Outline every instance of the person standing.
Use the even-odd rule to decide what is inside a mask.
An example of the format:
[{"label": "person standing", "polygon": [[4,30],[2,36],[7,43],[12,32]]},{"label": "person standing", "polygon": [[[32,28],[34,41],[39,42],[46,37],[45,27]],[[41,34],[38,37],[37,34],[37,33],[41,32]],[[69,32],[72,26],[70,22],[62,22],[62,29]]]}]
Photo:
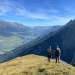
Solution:
[{"label": "person standing", "polygon": [[57,62],[55,63],[60,62],[61,51],[58,45],[55,52],[56,61]]},{"label": "person standing", "polygon": [[51,55],[51,45],[49,49],[48,47],[48,60],[50,63]]}]

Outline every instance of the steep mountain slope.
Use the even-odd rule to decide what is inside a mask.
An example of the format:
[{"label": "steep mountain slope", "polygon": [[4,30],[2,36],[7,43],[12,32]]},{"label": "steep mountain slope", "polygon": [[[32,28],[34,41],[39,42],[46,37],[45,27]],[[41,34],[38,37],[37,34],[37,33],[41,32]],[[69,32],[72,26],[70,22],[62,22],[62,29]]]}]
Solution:
[{"label": "steep mountain slope", "polygon": [[51,61],[49,64],[46,57],[34,55],[28,55],[26,56],[17,58],[13,60],[0,64],[0,75],[75,75],[75,67],[72,66],[68,64],[64,64],[61,60],[61,63],[55,63],[55,61]]},{"label": "steep mountain slope", "polygon": [[[75,56],[75,38],[74,38],[75,37],[75,20],[72,20],[70,21],[60,30],[60,32],[57,33],[57,34],[54,36],[54,38],[58,42],[60,38],[60,41],[62,41],[62,42],[59,42],[59,45],[61,46],[62,52],[63,54],[62,54],[62,59],[66,60],[68,62],[72,63],[74,65],[75,64],[75,59],[74,56]],[[61,45],[62,44],[62,45]]]},{"label": "steep mountain slope", "polygon": [[53,27],[55,26],[51,27],[52,26],[48,27],[47,26],[45,27],[38,27],[40,26],[36,27],[28,27],[24,25],[17,23],[14,22],[0,21],[0,54],[8,53],[10,51],[16,48],[17,47],[19,47],[21,45],[25,44],[25,45],[29,42],[35,39],[40,37],[41,38],[48,34],[50,32],[52,32],[60,27],[60,26]]},{"label": "steep mountain slope", "polygon": [[13,22],[1,21],[0,22],[0,35],[5,36],[18,35],[16,34],[24,36],[25,35],[31,35],[29,36],[37,34],[36,35],[36,36],[40,35],[46,32],[47,30],[47,32],[50,31],[51,32],[58,29],[60,26],[42,26],[28,27],[27,26],[17,23]]},{"label": "steep mountain slope", "polygon": [[[35,54],[40,55],[47,56],[47,50],[50,46],[51,44],[52,48],[53,54],[55,50],[57,45],[59,45],[59,46],[61,49],[61,59],[71,64],[75,65],[75,38],[74,40],[75,34],[75,20],[72,20],[70,21],[64,26],[57,30],[53,32],[48,33],[46,36],[40,37],[40,36],[34,40],[30,42],[19,47],[18,47],[14,50],[9,53],[2,55],[0,55],[0,58],[1,62],[14,58],[18,56],[20,56],[28,54]],[[54,58],[54,53],[53,56]]]},{"label": "steep mountain slope", "polygon": [[[24,38],[25,35],[29,35],[29,30],[30,28],[20,24],[12,22],[0,21],[0,54],[5,53],[3,52],[7,52],[13,49],[14,49],[19,46],[25,43],[23,42],[26,41]],[[15,46],[15,44],[16,44],[16,45]]]},{"label": "steep mountain slope", "polygon": [[[50,33],[42,38],[40,38],[40,37],[33,41],[32,41],[26,45],[24,45],[15,49],[12,54],[13,55],[13,56],[14,57],[23,55],[28,54],[34,54],[47,56],[47,50],[50,46],[51,44],[52,47],[53,54],[55,49],[58,44],[61,49],[61,59],[69,63],[70,63],[74,64],[75,60],[74,62],[75,57],[74,59],[75,55],[75,49],[74,51],[75,47],[75,38],[74,40],[75,34],[75,20],[72,20],[65,25],[66,26],[60,27],[62,28],[54,32]],[[15,53],[14,56],[13,54],[14,52]],[[12,57],[8,58],[10,59]],[[8,55],[10,56],[10,54]]]},{"label": "steep mountain slope", "polygon": [[24,31],[24,34],[27,34],[29,29],[30,29],[30,28],[21,24],[13,22],[1,21],[0,22],[0,35],[5,36],[5,35],[8,36],[9,34],[9,36],[15,33],[15,32],[18,33],[23,33]]},{"label": "steep mountain slope", "polygon": [[[45,37],[46,39],[40,43],[36,45],[29,49],[34,51],[30,51],[32,52],[31,53],[43,55],[46,55],[47,51],[46,53],[47,48],[51,45],[53,50],[55,50],[56,46],[59,45],[61,49],[62,55],[61,54],[61,59],[69,63],[72,63],[74,66],[75,62],[75,38],[74,40],[75,34],[75,20],[72,20],[65,25],[66,26],[61,27],[61,29],[60,29],[53,34],[52,37],[49,33],[49,35]],[[34,49],[35,50],[37,51],[35,53]],[[40,51],[37,50],[41,49],[40,50]]]}]

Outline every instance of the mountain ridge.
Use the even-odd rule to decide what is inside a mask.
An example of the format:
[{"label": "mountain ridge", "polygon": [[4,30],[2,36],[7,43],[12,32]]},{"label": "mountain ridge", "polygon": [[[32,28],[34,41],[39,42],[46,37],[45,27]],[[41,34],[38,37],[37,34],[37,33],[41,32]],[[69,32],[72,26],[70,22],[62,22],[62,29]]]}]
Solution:
[{"label": "mountain ridge", "polygon": [[[22,46],[20,50],[23,50],[23,52],[18,55],[23,55],[27,54],[31,53],[29,54],[34,54],[47,56],[47,50],[46,52],[47,48],[49,48],[51,44],[53,50],[55,50],[55,49],[57,46],[58,44],[61,49],[61,54],[62,52],[61,57],[61,59],[71,64],[71,63],[74,64],[73,58],[74,60],[75,58],[74,59],[74,54],[75,50],[74,52],[75,46],[74,47],[75,39],[74,41],[75,32],[74,27],[75,29],[74,25],[75,27],[75,20],[73,20],[69,22],[64,26],[59,29],[59,30],[52,34],[52,35],[51,37],[49,33],[49,35],[45,37],[44,38],[39,40],[38,41],[41,43],[31,46],[31,47],[27,49],[26,48]],[[42,43],[40,40],[43,40]],[[43,39],[44,39],[45,38],[45,40],[44,41]],[[26,50],[26,53],[25,51]]]},{"label": "mountain ridge", "polygon": [[65,64],[61,62],[59,63],[55,63],[55,61],[51,61],[50,63],[48,62],[46,57],[42,56],[34,55],[26,55],[28,56],[19,57],[10,61],[0,64],[0,75],[75,75],[75,67],[72,66],[68,64]]},{"label": "mountain ridge", "polygon": [[5,21],[0,21],[0,46],[1,44],[0,49],[0,54],[7,53],[12,50],[18,47],[31,41],[35,39],[44,37],[47,33],[48,35],[48,32],[52,32],[59,28],[58,26],[56,27],[47,27],[47,25],[45,29],[45,27],[41,27],[40,29],[39,25],[37,29],[37,27],[30,27],[32,28],[29,27],[18,23]]}]

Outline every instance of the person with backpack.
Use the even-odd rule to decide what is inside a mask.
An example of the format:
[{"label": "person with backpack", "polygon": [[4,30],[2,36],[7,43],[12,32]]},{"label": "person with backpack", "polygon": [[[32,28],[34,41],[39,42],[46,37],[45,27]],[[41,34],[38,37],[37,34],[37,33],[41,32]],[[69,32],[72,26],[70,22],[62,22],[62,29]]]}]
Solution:
[{"label": "person with backpack", "polygon": [[56,63],[59,62],[60,62],[61,51],[59,47],[58,45],[55,51]]},{"label": "person with backpack", "polygon": [[50,63],[51,55],[51,45],[49,49],[48,47],[48,60]]}]

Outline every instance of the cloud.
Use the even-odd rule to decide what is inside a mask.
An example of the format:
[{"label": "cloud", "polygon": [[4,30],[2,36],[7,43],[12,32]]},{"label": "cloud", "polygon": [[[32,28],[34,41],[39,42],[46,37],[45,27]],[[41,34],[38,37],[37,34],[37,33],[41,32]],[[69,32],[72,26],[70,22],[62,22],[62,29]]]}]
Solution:
[{"label": "cloud", "polygon": [[22,8],[17,8],[16,15],[25,17],[33,19],[49,19],[48,15],[47,14],[43,12],[44,13],[38,12],[33,12],[26,10],[28,9]]},{"label": "cloud", "polygon": [[1,3],[1,0],[0,1],[0,16],[3,15],[4,15],[10,11],[11,9],[11,8],[7,2],[3,2],[3,0]]},{"label": "cloud", "polygon": [[17,11],[16,9],[21,7],[22,6],[15,1],[11,1],[13,0],[9,1],[11,0],[0,0],[0,16],[8,15],[9,16],[8,12],[9,13],[14,13],[14,16]]},{"label": "cloud", "polygon": [[19,3],[15,1],[5,0],[1,1],[3,0],[0,0],[0,16],[8,15],[8,13],[12,13],[12,11],[14,15],[19,16],[26,17],[32,19],[39,19],[46,20],[50,19],[49,13],[52,14],[50,13],[55,13],[53,14],[58,13],[58,10],[54,9],[48,9],[50,10],[46,9],[36,9],[36,11],[35,12],[31,12],[31,11],[26,9],[24,6]]},{"label": "cloud", "polygon": [[51,9],[36,9],[36,11],[34,11],[34,12],[29,10],[24,7],[20,7],[16,9],[16,15],[26,17],[32,19],[47,20],[49,20],[53,18],[51,17],[56,17],[56,14],[59,13],[59,10],[53,9],[55,8]]},{"label": "cloud", "polygon": [[[18,2],[15,1],[17,0],[0,0],[0,16],[3,16],[8,15],[9,17],[9,13],[12,13],[14,17],[15,16],[18,17],[16,16],[20,17],[20,16],[24,18],[30,19],[33,20],[31,19],[36,20],[41,20],[39,21],[43,20],[44,24],[48,24],[46,25],[51,24],[56,24],[54,25],[59,24],[64,24],[70,20],[71,19],[75,17],[73,16],[74,14],[73,15],[69,15],[67,14],[66,16],[62,15],[61,14],[62,11],[59,10],[54,8],[47,8],[49,9],[44,8],[40,8],[36,9],[37,8],[33,9],[36,11],[32,11],[28,9],[23,5]],[[70,9],[67,9],[66,7],[65,11],[69,13],[70,12],[71,13]]]}]

